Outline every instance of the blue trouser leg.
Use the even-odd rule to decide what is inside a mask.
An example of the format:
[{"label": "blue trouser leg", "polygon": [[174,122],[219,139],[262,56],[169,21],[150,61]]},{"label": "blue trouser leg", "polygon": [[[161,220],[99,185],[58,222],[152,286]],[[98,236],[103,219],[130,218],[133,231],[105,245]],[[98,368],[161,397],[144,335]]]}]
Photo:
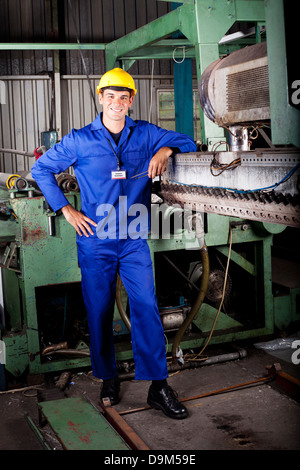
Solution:
[{"label": "blue trouser leg", "polygon": [[124,243],[120,241],[121,250],[119,256],[119,273],[128,295],[129,299],[131,327],[131,333],[132,345],[135,363],[135,378],[143,380],[159,380],[167,377],[167,373],[165,342],[163,329],[158,310],[155,293],[153,274],[152,262],[148,245],[146,240],[134,240],[129,239]]},{"label": "blue trouser leg", "polygon": [[163,329],[160,319],[155,296],[152,265],[147,240],[89,240],[79,241],[78,248],[79,261],[82,273],[82,289],[88,316],[90,336],[91,359],[94,376],[105,379],[111,378],[116,375],[116,368],[113,341],[112,321],[115,298],[116,274],[118,269],[129,298],[132,343],[136,372],[136,379],[146,380],[167,378],[166,353]]},{"label": "blue trouser leg", "polygon": [[104,246],[94,239],[84,239],[78,243],[78,257],[82,276],[81,280],[83,296],[87,312],[90,338],[90,344],[91,362],[94,376],[103,379],[109,379],[115,376],[117,372],[116,367],[113,341],[112,326],[116,286],[117,258],[116,241],[110,241]]}]

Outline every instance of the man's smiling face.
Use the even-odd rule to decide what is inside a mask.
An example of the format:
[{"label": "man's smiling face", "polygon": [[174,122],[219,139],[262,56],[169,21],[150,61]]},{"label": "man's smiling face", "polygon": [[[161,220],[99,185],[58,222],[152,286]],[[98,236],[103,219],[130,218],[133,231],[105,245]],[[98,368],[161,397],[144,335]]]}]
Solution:
[{"label": "man's smiling face", "polygon": [[103,107],[103,114],[104,118],[113,121],[122,121],[124,120],[129,108],[131,107],[134,97],[129,95],[131,94],[127,91],[118,91],[110,89],[106,89],[101,93],[99,95],[99,102]]}]

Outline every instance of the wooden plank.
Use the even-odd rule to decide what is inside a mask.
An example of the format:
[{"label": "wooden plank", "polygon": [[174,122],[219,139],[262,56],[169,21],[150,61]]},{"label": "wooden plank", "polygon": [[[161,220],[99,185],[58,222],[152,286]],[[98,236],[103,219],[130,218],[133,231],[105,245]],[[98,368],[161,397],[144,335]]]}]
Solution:
[{"label": "wooden plank", "polygon": [[40,402],[38,405],[42,413],[66,450],[129,450],[128,446],[111,425],[107,421],[101,413],[93,407],[93,405],[81,397],[67,398],[59,400]]}]

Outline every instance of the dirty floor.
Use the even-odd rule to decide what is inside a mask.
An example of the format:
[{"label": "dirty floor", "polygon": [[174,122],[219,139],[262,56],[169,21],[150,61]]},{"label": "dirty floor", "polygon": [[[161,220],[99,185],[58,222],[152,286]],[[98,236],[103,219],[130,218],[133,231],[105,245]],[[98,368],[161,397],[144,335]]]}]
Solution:
[{"label": "dirty floor", "polygon": [[[128,413],[122,416],[129,425],[151,450],[179,451],[202,450],[300,450],[300,407],[297,402],[277,390],[272,383],[264,383],[216,395],[193,399],[185,402],[189,415],[188,419],[176,421],[168,418],[160,411],[149,409]],[[262,378],[267,374],[266,366],[279,362],[284,371],[296,378],[300,379],[300,366],[273,356],[248,344],[245,348],[248,354],[245,358],[207,366],[184,370],[170,375],[168,382],[177,391],[179,399],[191,397]],[[29,426],[27,416],[39,428],[37,399],[37,390],[0,393],[0,436],[0,450],[39,450],[43,448],[38,438]],[[99,392],[101,384],[94,378],[89,370],[72,371],[69,386],[61,393],[55,386],[56,377],[45,377],[40,393],[49,394],[50,399],[57,395],[63,397],[84,397],[101,412],[99,405]],[[130,380],[124,380],[121,384],[121,402],[114,408],[119,412],[145,407],[149,382]],[[62,450],[61,444],[50,427],[47,425],[40,429],[43,436],[52,449]]]}]

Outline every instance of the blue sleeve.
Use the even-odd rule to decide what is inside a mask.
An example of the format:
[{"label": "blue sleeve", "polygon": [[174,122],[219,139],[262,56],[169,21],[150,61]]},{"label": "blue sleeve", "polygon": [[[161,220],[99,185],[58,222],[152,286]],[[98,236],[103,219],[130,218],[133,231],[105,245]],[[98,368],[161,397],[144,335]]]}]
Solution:
[{"label": "blue sleeve", "polygon": [[32,175],[53,211],[57,211],[69,203],[63,192],[56,182],[55,174],[58,174],[65,171],[76,162],[77,158],[75,140],[75,129],[72,132],[64,137],[63,138],[60,143],[56,144],[36,161],[31,170]]},{"label": "blue sleeve", "polygon": [[153,146],[153,155],[162,147],[178,148],[182,153],[195,152],[197,149],[196,144],[190,136],[169,130],[170,131],[160,128],[153,124],[150,124],[149,131],[150,135],[150,139]]}]

